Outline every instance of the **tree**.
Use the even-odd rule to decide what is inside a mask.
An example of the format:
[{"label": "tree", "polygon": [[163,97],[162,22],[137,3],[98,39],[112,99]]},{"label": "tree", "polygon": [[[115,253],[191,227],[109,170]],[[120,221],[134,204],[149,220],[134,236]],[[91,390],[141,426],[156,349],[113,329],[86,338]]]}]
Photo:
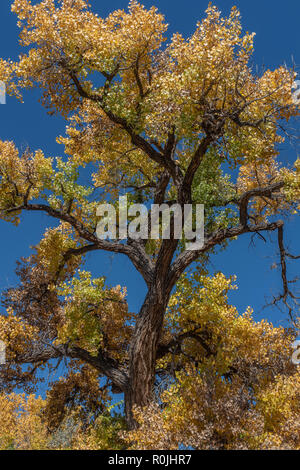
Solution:
[{"label": "tree", "polygon": [[[109,389],[124,394],[126,421],[130,429],[135,428],[141,417],[134,418],[134,409],[146,409],[153,401],[156,382],[167,383],[170,394],[180,391],[183,400],[198,390],[204,394],[215,372],[219,378],[211,386],[226,399],[234,389],[232,399],[247,387],[242,407],[251,404],[259,386],[264,395],[279,374],[296,384],[298,371],[285,359],[271,367],[254,349],[240,358],[228,353],[239,338],[258,331],[261,349],[267,334],[274,335],[286,359],[291,352],[283,338],[292,340],[293,334],[262,324],[255,325],[248,315],[238,318],[223,299],[229,283],[221,274],[208,278],[207,265],[210,255],[244,234],[277,232],[283,289],[273,304],[284,303],[295,325],[294,306],[298,303],[287,278],[286,258],[293,256],[287,252],[283,240],[284,216],[299,209],[300,182],[299,159],[292,169],[280,166],[278,146],[283,142],[283,123],[299,115],[299,107],[293,93],[296,73],[284,66],[255,75],[250,66],[254,34],[242,34],[238,9],[233,8],[228,18],[222,18],[217,8],[211,5],[193,35],[187,40],[177,33],[164,47],[167,24],[154,7],[148,10],[134,0],[130,2],[128,12],[117,10],[104,19],[92,12],[84,0],[46,0],[35,5],[26,0],[15,0],[11,9],[18,15],[22,44],[29,49],[17,62],[0,60],[0,78],[5,82],[8,93],[21,99],[22,88],[41,87],[42,101],[50,114],[59,113],[67,120],[66,136],[57,138],[65,147],[66,158],[53,160],[40,150],[19,152],[12,142],[0,142],[0,206],[2,219],[17,224],[24,211],[44,212],[61,224],[47,230],[31,257],[19,265],[20,286],[7,291],[4,302],[8,312],[1,316],[0,338],[7,343],[8,364],[0,370],[7,391],[20,384],[30,388],[40,367],[68,358],[68,390],[62,410],[81,401],[98,416]],[[176,240],[172,220],[169,240],[100,240],[96,234],[98,204],[109,201],[117,207],[118,196],[125,193],[130,194],[130,204],[142,201],[147,204],[205,204],[205,242],[200,250],[185,250],[185,240]],[[126,255],[147,284],[147,294],[139,314],[128,313],[125,289],[107,287],[103,278],[92,279],[90,274],[80,269],[86,254],[98,250]],[[225,343],[219,337],[232,322],[236,329]],[[211,445],[228,446],[214,431],[211,437]],[[200,371],[204,376],[193,387],[188,380]],[[93,389],[100,377],[107,379],[106,386]],[[58,398],[61,382],[48,393]],[[196,284],[186,272],[192,265],[196,276]],[[90,388],[83,386],[82,373],[89,377]],[[238,178],[233,181],[229,168],[238,169]],[[91,183],[84,186],[79,178],[84,173]],[[261,369],[261,377],[254,383],[254,370]],[[180,307],[174,314],[174,295]],[[207,298],[207,283],[214,286]],[[273,352],[270,345],[267,355],[269,362]],[[74,388],[74,373],[80,384]],[[178,406],[171,400],[168,410]]]}]

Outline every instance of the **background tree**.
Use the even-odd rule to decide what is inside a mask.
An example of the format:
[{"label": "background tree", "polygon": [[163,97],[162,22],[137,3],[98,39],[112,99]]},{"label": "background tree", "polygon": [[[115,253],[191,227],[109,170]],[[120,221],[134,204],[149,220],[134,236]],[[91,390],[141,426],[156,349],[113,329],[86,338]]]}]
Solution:
[{"label": "background tree", "polygon": [[[225,329],[227,308],[223,300],[228,281],[218,274],[210,280],[206,270],[209,256],[243,234],[277,231],[284,289],[273,304],[283,301],[295,326],[294,306],[298,303],[287,278],[286,257],[294,257],[283,247],[284,216],[299,209],[299,159],[291,170],[280,165],[278,146],[284,140],[282,123],[300,114],[293,90],[296,73],[284,66],[255,76],[250,65],[254,34],[242,34],[238,10],[233,8],[228,18],[222,18],[218,9],[210,5],[193,35],[187,41],[179,34],[174,35],[168,45],[164,45],[167,24],[155,8],[147,10],[135,1],[130,2],[128,12],[115,11],[104,20],[92,12],[84,0],[44,1],[35,5],[26,0],[16,0],[11,8],[18,14],[22,45],[29,48],[17,63],[0,60],[0,78],[6,82],[8,92],[20,98],[22,88],[37,86],[43,91],[42,100],[49,113],[60,113],[67,121],[66,136],[57,138],[64,145],[67,157],[55,160],[39,150],[20,153],[12,142],[0,142],[0,206],[3,219],[18,225],[22,211],[44,212],[60,224],[47,231],[31,257],[19,266],[20,286],[7,292],[5,299],[6,313],[1,316],[0,336],[8,345],[8,364],[1,371],[6,390],[21,385],[30,388],[44,364],[55,368],[55,362],[67,358],[68,376],[63,406],[55,405],[62,417],[68,402],[70,408],[83,401],[96,419],[108,399],[109,390],[124,393],[126,421],[130,428],[135,426],[133,407],[144,408],[154,400],[155,380],[175,381],[183,399],[189,400],[187,377],[203,375],[191,393],[207,390],[204,378],[218,374],[219,382],[211,385],[226,397],[225,382],[238,394],[246,388],[249,394],[243,397],[245,407],[258,400],[253,378],[253,361],[264,377],[255,382],[266,393],[278,374],[292,376],[295,394],[298,374],[286,359],[281,369],[267,364],[274,351],[270,347],[266,363],[258,356],[239,361],[228,352],[242,332],[257,328],[263,345],[266,331],[247,317],[231,320],[242,325],[227,343],[220,339],[223,329],[218,330],[218,318],[204,316],[214,312],[221,316]],[[96,207],[105,200],[115,203],[123,192],[131,194],[130,202],[161,203],[201,203],[205,205],[205,242],[201,250],[187,251],[183,240],[99,240],[95,232],[98,221]],[[90,274],[80,269],[86,253],[101,250],[127,255],[149,288],[139,314],[128,313],[125,289],[107,287],[103,278],[92,279]],[[189,287],[190,278],[182,277],[191,264],[197,271],[196,285]],[[180,298],[180,310],[172,317],[172,294]],[[273,334],[291,339],[293,334],[262,325]],[[211,445],[228,446],[227,441],[212,433]],[[48,396],[58,398],[61,384],[54,384]],[[206,284],[212,282],[215,290],[211,298],[207,297]],[[282,339],[278,339],[283,351],[289,347]],[[100,377],[107,379],[104,387],[99,386]],[[236,169],[238,176],[234,180],[231,169]],[[204,369],[210,360],[209,374]],[[90,182],[83,186],[82,176]],[[220,357],[217,348],[225,348]],[[176,411],[172,400],[169,409]]]}]

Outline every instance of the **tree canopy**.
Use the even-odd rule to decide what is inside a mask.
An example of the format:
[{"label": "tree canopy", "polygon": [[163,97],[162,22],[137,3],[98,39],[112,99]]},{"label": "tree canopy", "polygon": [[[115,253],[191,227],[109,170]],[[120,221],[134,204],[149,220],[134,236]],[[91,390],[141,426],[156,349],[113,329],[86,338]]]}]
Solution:
[{"label": "tree canopy", "polygon": [[[300,159],[296,159],[293,167],[284,166],[280,159],[280,145],[288,135],[287,124],[299,115],[299,101],[294,92],[296,72],[286,66],[255,73],[252,61],[254,34],[243,33],[238,9],[234,6],[226,19],[211,3],[192,35],[187,39],[178,33],[168,40],[166,18],[155,8],[147,9],[134,0],[129,3],[128,11],[118,10],[101,19],[84,0],[44,0],[35,4],[27,0],[14,0],[12,7],[18,18],[21,44],[27,49],[17,62],[0,58],[0,80],[5,81],[7,93],[21,100],[23,89],[39,87],[42,103],[51,115],[60,114],[66,121],[66,133],[56,138],[64,147],[65,155],[56,159],[40,150],[19,150],[13,142],[0,141],[0,219],[19,225],[23,211],[39,212],[49,215],[49,227],[29,258],[18,262],[19,285],[6,290],[0,321],[0,338],[6,345],[6,364],[0,367],[0,448],[175,449],[182,445],[198,449],[300,449],[300,371],[292,362],[292,344],[298,333],[298,299],[287,271],[287,259],[297,258],[284,245],[284,223],[289,214],[297,214],[300,208]],[[291,319],[286,328],[274,326],[268,320],[254,321],[251,309],[239,313],[227,298],[236,281],[219,272],[209,273],[209,258],[245,234],[262,234],[270,232],[277,235],[283,289],[272,302],[283,307]],[[202,248],[186,250],[186,239],[176,240],[171,220],[171,239],[99,239],[96,234],[98,205],[106,201],[114,205],[118,214],[118,197],[127,193],[130,204],[205,204],[205,236]],[[144,280],[148,291],[139,313],[128,310],[126,287],[107,285],[104,272],[96,280],[85,268],[85,254],[100,250],[127,256]],[[48,385],[46,399],[35,398],[43,369],[55,370],[64,360],[66,374]],[[115,412],[115,393],[123,396],[124,412]],[[26,395],[15,393],[22,387]]]}]

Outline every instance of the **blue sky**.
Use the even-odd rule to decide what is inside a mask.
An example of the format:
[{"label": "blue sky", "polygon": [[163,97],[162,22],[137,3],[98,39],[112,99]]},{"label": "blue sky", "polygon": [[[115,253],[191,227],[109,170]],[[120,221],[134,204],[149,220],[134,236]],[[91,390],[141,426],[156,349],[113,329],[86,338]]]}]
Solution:
[{"label": "blue sky", "polygon": [[[294,62],[300,65],[300,30],[299,26],[300,4],[298,0],[273,1],[269,0],[218,0],[214,2],[226,15],[234,4],[241,10],[244,30],[256,32],[254,61],[259,67],[274,68],[284,63],[290,65]],[[277,294],[281,288],[279,271],[271,271],[270,266],[277,258],[277,248],[274,237],[266,244],[257,237],[255,241],[255,247],[250,246],[251,238],[246,235],[230,245],[227,251],[212,258],[211,271],[223,271],[226,275],[237,274],[239,290],[232,293],[231,300],[242,313],[250,304],[254,309],[256,319],[266,317],[277,324],[285,323],[287,317],[276,310],[262,308],[272,293]],[[8,97],[7,105],[0,105],[0,140],[13,140],[19,147],[41,148],[47,155],[58,156],[63,154],[63,147],[55,142],[56,135],[64,134],[65,122],[58,116],[49,116],[39,102],[39,91],[25,92],[25,100],[24,105]],[[0,220],[0,291],[12,286],[18,281],[14,273],[16,260],[31,253],[30,246],[37,244],[46,227],[53,225],[53,221],[45,215],[25,214],[18,229]],[[142,302],[145,291],[145,284],[124,256],[97,253],[87,255],[87,266],[95,276],[106,275],[109,284],[127,285],[129,305],[132,310],[137,310]],[[148,8],[154,3],[165,16],[170,26],[169,34],[178,31],[188,37],[194,30],[196,22],[202,17],[207,6],[207,1],[191,0],[180,1],[148,0],[143,2]],[[5,0],[0,3],[0,57],[16,59],[21,50],[17,42],[18,29],[16,25],[16,17],[10,11],[11,1]],[[291,252],[300,253],[300,218],[293,218],[288,222],[285,237]],[[127,1],[119,1],[90,0],[93,9],[103,17],[116,8],[126,8]],[[282,149],[281,160],[284,164],[291,163],[297,158],[296,150],[285,144]],[[300,267],[300,260],[289,267],[291,276],[296,275]]]}]

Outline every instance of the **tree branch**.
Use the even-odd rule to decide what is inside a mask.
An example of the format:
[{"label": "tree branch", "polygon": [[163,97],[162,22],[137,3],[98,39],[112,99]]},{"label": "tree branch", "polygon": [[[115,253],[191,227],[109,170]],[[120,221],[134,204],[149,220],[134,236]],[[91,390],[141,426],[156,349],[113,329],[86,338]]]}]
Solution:
[{"label": "tree branch", "polygon": [[256,197],[265,197],[272,198],[274,192],[278,191],[284,186],[284,182],[281,181],[268,186],[259,188],[255,188],[246,192],[241,196],[237,202],[240,207],[240,223],[242,226],[246,226],[248,222],[248,205],[251,198]]},{"label": "tree branch", "polygon": [[[110,252],[119,253],[127,255],[133,264],[143,277],[148,286],[151,283],[153,268],[150,258],[143,252],[135,246],[118,242],[114,242],[98,239],[96,235],[88,230],[83,224],[71,215],[60,211],[44,204],[24,204],[24,205],[5,210],[9,213],[21,210],[32,211],[42,211],[55,218],[69,223],[76,231],[80,237],[93,244],[88,249],[88,251],[96,250],[102,250]],[[76,254],[71,252],[70,251],[70,256]],[[80,251],[76,253],[82,254]]]},{"label": "tree branch", "polygon": [[100,350],[96,357],[91,355],[90,353],[83,349],[75,346],[61,345],[56,346],[50,345],[34,344],[29,351],[25,352],[16,356],[13,362],[17,364],[33,364],[46,362],[52,359],[58,359],[63,357],[67,357],[75,359],[79,359],[89,364],[102,374],[104,374],[120,391],[124,392],[127,387],[128,378],[126,373],[115,360],[111,358],[104,352]]}]

